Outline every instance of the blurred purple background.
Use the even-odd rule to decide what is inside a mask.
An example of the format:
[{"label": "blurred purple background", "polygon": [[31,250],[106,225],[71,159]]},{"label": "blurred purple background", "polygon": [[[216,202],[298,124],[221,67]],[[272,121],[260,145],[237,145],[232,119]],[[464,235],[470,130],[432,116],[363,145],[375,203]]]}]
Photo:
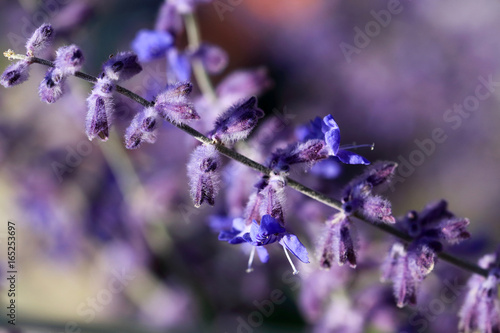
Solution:
[{"label": "blurred purple background", "polygon": [[[157,143],[129,152],[118,145],[131,118],[140,106],[118,96],[114,142],[89,142],[84,131],[86,104],[91,85],[75,78],[68,79],[71,91],[53,106],[40,102],[36,91],[46,69],[34,64],[29,81],[12,89],[0,89],[0,221],[15,221],[18,229],[19,320],[51,331],[90,326],[102,331],[127,330],[242,332],[412,332],[421,327],[413,309],[396,309],[389,286],[380,284],[377,266],[391,244],[391,238],[360,223],[360,266],[356,271],[343,267],[320,273],[316,263],[300,266],[301,274],[294,277],[281,251],[271,251],[271,261],[265,265],[256,264],[254,272],[245,274],[247,255],[239,248],[219,241],[207,224],[208,215],[234,214],[250,194],[258,173],[239,167],[228,175],[243,174],[245,179],[233,178],[213,208],[194,209],[189,194],[185,166],[196,141],[167,123],[161,128]],[[223,47],[229,54],[229,68],[212,79],[215,85],[235,69],[265,67],[274,85],[258,101],[268,117],[285,112],[278,120],[286,125],[269,145],[256,135],[238,150],[262,162],[265,156],[255,151],[256,146],[272,147],[293,138],[294,128],[318,116],[333,115],[341,128],[342,143],[375,143],[375,150],[357,151],[370,160],[392,160],[401,164],[393,188],[383,193],[392,200],[395,216],[412,209],[419,210],[430,201],[445,198],[455,215],[469,217],[472,240],[452,251],[473,262],[482,254],[494,251],[500,231],[497,227],[500,159],[499,113],[500,79],[500,4],[492,1],[311,1],[219,0],[196,9],[203,39]],[[23,53],[25,37],[37,26],[49,20],[57,31],[56,47],[73,42],[81,47],[87,60],[82,71],[96,75],[109,54],[130,49],[130,44],[139,29],[153,29],[160,1],[77,1],[0,1],[0,49]],[[324,221],[332,211],[288,189],[289,223],[313,254]],[[144,71],[123,86],[150,98],[166,85],[165,62],[162,58],[144,65]],[[294,178],[335,197],[343,185],[364,169],[345,165],[339,178],[327,181],[310,174],[294,174]],[[434,317],[423,317],[429,332],[456,328],[460,298]],[[424,283],[422,307],[443,287],[439,281],[460,274],[443,262]],[[5,68],[10,62],[2,56],[0,67]],[[207,123],[193,126],[205,130]],[[53,49],[45,53],[51,59]]]}]

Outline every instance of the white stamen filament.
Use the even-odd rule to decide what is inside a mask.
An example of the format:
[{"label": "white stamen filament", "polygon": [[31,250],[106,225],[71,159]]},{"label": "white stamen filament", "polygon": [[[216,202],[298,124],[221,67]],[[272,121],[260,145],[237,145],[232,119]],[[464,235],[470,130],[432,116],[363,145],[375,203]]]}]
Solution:
[{"label": "white stamen filament", "polygon": [[299,272],[296,268],[291,259],[285,246],[283,246],[285,254],[293,270],[293,275],[297,275]]},{"label": "white stamen filament", "polygon": [[370,147],[370,150],[374,150],[375,144],[375,143],[370,144],[366,144],[356,145],[354,142],[354,144],[342,146],[339,147],[342,149],[355,149],[359,148]]},{"label": "white stamen filament", "polygon": [[248,273],[252,272],[253,270],[252,265],[255,253],[256,247],[254,246],[252,246],[252,248],[249,259],[248,263],[248,267],[246,271]]}]

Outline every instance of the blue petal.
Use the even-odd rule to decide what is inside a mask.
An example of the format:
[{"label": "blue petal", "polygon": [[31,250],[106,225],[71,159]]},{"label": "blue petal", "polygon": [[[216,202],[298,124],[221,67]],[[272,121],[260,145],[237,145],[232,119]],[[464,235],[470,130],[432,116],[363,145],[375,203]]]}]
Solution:
[{"label": "blue petal", "polygon": [[173,73],[177,79],[177,81],[183,82],[185,81],[189,81],[191,77],[191,65],[188,57],[184,53],[180,52],[175,48],[169,50],[167,56],[167,60],[169,68]]},{"label": "blue petal", "polygon": [[309,263],[308,253],[306,248],[305,247],[295,235],[290,233],[286,233],[282,238],[279,243],[283,245],[301,261],[305,263]]},{"label": "blue petal", "polygon": [[241,231],[236,230],[233,228],[230,230],[226,230],[220,231],[218,238],[219,240],[224,241],[229,241],[236,237],[239,233]]},{"label": "blue petal", "polygon": [[135,38],[132,42],[132,48],[138,56],[139,60],[142,62],[146,62],[158,58],[165,56],[165,52],[172,46],[173,42],[173,37],[168,32],[160,31],[144,30],[140,30],[137,34]]},{"label": "blue petal", "polygon": [[325,133],[333,129],[334,130],[339,130],[339,126],[338,125],[335,121],[333,117],[329,114],[323,118],[322,129],[323,133]]},{"label": "blue petal", "polygon": [[260,231],[260,227],[256,220],[253,220],[250,230],[249,236],[250,236],[252,242],[258,242],[258,236]]},{"label": "blue petal", "polygon": [[339,160],[345,164],[362,164],[367,165],[371,163],[365,158],[352,152],[345,150],[341,149],[337,152],[336,157],[340,159]]},{"label": "blue petal", "polygon": [[336,156],[339,150],[340,140],[340,131],[337,129],[333,129],[331,130],[326,132],[325,135],[325,139],[326,143],[330,150],[330,154],[334,156]]},{"label": "blue petal", "polygon": [[267,263],[269,259],[269,255],[268,252],[264,246],[257,246],[256,248],[258,256],[262,263]]},{"label": "blue petal", "polygon": [[264,233],[268,235],[277,234],[281,234],[285,232],[286,230],[279,223],[276,219],[269,215],[264,215],[262,218],[260,228],[260,233]]},{"label": "blue petal", "polygon": [[310,171],[313,174],[320,176],[324,178],[331,179],[337,178],[340,174],[342,170],[338,161],[335,157],[329,157],[327,160],[320,161],[313,166]]}]

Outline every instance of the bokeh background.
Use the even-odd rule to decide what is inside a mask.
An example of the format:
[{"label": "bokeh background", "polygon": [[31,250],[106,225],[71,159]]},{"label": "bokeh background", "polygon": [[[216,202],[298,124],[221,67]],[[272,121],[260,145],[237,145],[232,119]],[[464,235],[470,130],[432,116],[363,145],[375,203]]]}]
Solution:
[{"label": "bokeh background", "polygon": [[[427,317],[421,314],[442,286],[440,281],[457,275],[463,283],[468,275],[443,262],[424,283],[420,308],[396,309],[389,286],[380,284],[378,266],[390,245],[392,238],[360,223],[360,269],[336,268],[328,272],[317,271],[317,263],[300,266],[301,274],[294,277],[281,251],[272,252],[268,265],[255,264],[255,272],[245,274],[247,255],[239,247],[220,242],[208,223],[212,215],[234,215],[242,208],[259,174],[226,161],[230,178],[215,207],[194,209],[189,196],[185,166],[196,141],[165,123],[156,144],[128,152],[120,145],[125,128],[139,106],[118,96],[114,136],[109,142],[89,142],[84,133],[86,102],[92,85],[75,78],[68,79],[70,91],[53,106],[40,102],[36,91],[46,69],[34,64],[29,81],[11,89],[0,89],[0,154],[1,288],[5,287],[6,222],[17,223],[18,319],[27,332],[76,332],[80,329],[114,332],[404,332],[442,330],[447,324],[452,332],[457,323],[456,312],[463,296]],[[266,68],[271,84],[260,96],[259,105],[268,116],[247,144],[237,149],[262,162],[271,148],[294,139],[294,128],[316,117],[332,114],[341,127],[342,143],[375,143],[375,149],[357,151],[370,160],[394,160],[402,165],[393,188],[383,194],[392,200],[395,215],[423,208],[427,202],[445,198],[454,214],[470,218],[471,241],[449,250],[472,262],[483,254],[493,252],[500,237],[498,222],[500,151],[500,41],[500,3],[493,1],[406,1],[221,0],[200,6],[196,12],[203,39],[224,48],[230,57],[227,70],[211,78],[215,85],[235,69]],[[0,49],[24,53],[24,40],[35,27],[48,20],[59,32],[54,46],[75,43],[83,49],[86,60],[83,71],[96,75],[108,55],[128,49],[139,29],[152,29],[162,1],[4,0],[0,2]],[[325,219],[334,212],[287,189],[290,213],[288,222],[313,254]],[[143,72],[123,85],[147,97],[153,96],[167,83],[164,58],[145,64]],[[294,173],[294,178],[335,197],[343,185],[364,168],[346,165],[337,179],[325,179],[313,174]],[[442,130],[447,139],[429,144],[437,128]],[[474,105],[476,90],[489,95]],[[183,34],[177,44],[181,49],[186,43]],[[0,67],[5,68],[10,62],[2,57]],[[391,8],[391,17],[380,17]],[[427,142],[427,151],[416,142]],[[463,104],[464,113],[453,111]],[[492,81],[488,91],[482,82]],[[205,130],[207,123],[193,126]],[[6,291],[0,297],[4,305]]]}]

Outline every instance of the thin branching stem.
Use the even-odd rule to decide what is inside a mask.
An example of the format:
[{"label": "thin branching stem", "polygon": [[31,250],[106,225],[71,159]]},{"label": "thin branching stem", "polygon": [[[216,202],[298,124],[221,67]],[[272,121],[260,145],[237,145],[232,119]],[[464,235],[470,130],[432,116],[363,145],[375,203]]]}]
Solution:
[{"label": "thin branching stem", "polygon": [[[178,124],[172,123],[172,124],[190,135],[202,143],[214,145],[219,152],[226,156],[260,172],[266,175],[270,175],[272,170],[259,163],[258,163],[235,151],[220,144],[216,143],[195,129],[185,124]],[[341,203],[338,201],[308,187],[288,177],[287,182],[288,186],[309,197],[328,206],[337,210],[341,210]],[[465,261],[446,252],[442,252],[437,255],[443,260],[460,268],[482,276],[487,277],[488,271],[472,263]],[[411,242],[413,238],[394,227],[383,223],[374,223],[370,222],[360,214],[355,214],[358,219],[383,231],[405,242]],[[154,106],[154,102],[149,101],[134,93],[127,89],[117,85],[117,91],[127,97],[146,107]],[[98,78],[82,72],[76,72],[75,76],[89,82],[95,83]],[[54,63],[47,60],[35,57],[31,57],[29,61],[47,66],[54,67]],[[191,16],[188,20],[195,20]]]}]

